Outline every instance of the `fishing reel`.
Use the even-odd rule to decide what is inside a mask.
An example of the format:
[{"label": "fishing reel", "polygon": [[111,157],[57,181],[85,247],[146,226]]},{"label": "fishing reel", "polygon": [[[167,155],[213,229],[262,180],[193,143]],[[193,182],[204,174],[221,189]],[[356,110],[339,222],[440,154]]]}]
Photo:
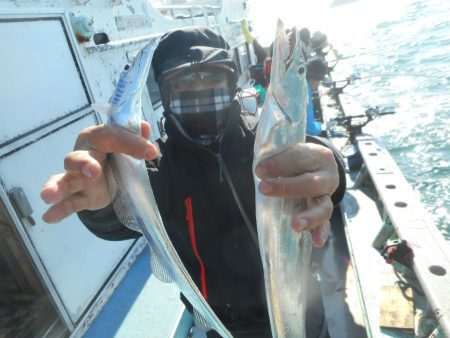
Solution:
[{"label": "fishing reel", "polygon": [[337,117],[330,121],[332,125],[337,125],[341,126],[345,129],[348,134],[350,144],[356,144],[356,136],[361,135],[362,133],[362,128],[375,119],[381,116],[395,114],[395,111],[380,111],[379,106],[375,107],[370,107],[366,110],[364,115],[350,115],[342,117]]},{"label": "fishing reel", "polygon": [[[378,107],[371,107],[366,110],[364,115],[352,115],[341,117],[337,117],[329,121],[329,132],[331,137],[347,137],[348,139],[345,146],[342,148],[341,153],[347,160],[349,170],[354,171],[358,171],[361,167],[363,163],[363,160],[356,142],[357,136],[362,135],[362,128],[372,121],[380,116],[396,113],[392,111],[383,111],[382,113]],[[340,132],[336,130],[336,126],[340,126],[346,131]]]},{"label": "fishing reel", "polygon": [[[326,78],[322,83],[323,87],[329,88],[329,92],[332,97],[337,98],[338,96],[339,95],[343,93],[345,88],[351,83],[351,79],[350,78],[343,80],[336,81],[332,81],[331,78]],[[342,84],[338,86],[339,83],[344,83]]]}]

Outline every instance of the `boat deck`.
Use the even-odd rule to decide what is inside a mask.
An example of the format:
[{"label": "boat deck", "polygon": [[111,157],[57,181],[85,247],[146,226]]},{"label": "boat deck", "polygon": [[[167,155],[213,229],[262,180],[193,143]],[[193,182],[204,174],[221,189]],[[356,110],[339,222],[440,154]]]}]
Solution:
[{"label": "boat deck", "polygon": [[179,299],[179,291],[175,285],[163,283],[158,280],[151,274],[149,252],[147,245],[132,265],[130,269],[102,310],[83,337],[88,338],[114,337],[119,338],[141,337],[164,338],[172,337],[176,338],[187,337],[192,321],[186,314],[184,306]]},{"label": "boat deck", "polygon": [[[356,143],[361,153],[363,164],[361,170],[348,172],[348,189],[341,206],[344,222],[345,235],[351,261],[352,279],[348,277],[346,285],[348,292],[356,288],[357,298],[348,302],[351,312],[358,314],[357,307],[361,309],[362,318],[355,318],[355,322],[362,322],[369,337],[414,337],[414,329],[421,325],[417,315],[417,301],[420,297],[426,303],[421,292],[416,292],[417,288],[423,289],[430,303],[429,307],[422,304],[423,311],[436,313],[443,332],[447,331],[447,293],[443,288],[448,285],[446,273],[449,259],[448,248],[443,244],[433,224],[428,223],[419,200],[381,141],[374,136],[362,134],[356,137]],[[364,114],[366,109],[355,102],[351,96],[344,93],[333,96],[323,91],[321,96],[325,119],[328,123],[331,139],[341,151],[347,142],[346,130],[332,124],[335,117]],[[406,240],[412,245],[414,256],[410,270],[399,264],[387,264],[377,250],[382,249],[388,239]],[[401,272],[396,275],[396,268]]]}]

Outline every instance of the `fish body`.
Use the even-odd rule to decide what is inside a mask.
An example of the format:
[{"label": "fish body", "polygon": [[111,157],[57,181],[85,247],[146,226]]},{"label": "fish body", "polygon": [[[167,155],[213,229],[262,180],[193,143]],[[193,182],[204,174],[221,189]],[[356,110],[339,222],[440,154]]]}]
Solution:
[{"label": "fish body", "polygon": [[[108,186],[113,199],[113,203],[116,214],[123,224],[132,229],[141,232],[149,243],[152,273],[159,279],[165,282],[175,282],[183,294],[194,307],[194,319],[198,327],[205,330],[214,329],[223,337],[231,337],[230,333],[219,320],[202,295],[185,268],[169,238],[162,221],[153,193],[150,183],[145,162],[124,154],[114,153],[108,156],[109,166],[107,174]],[[126,65],[120,76],[109,106],[107,123],[125,128],[132,132],[140,135],[141,115],[141,94],[146,82],[150,67],[153,53],[158,43],[157,38],[142,49],[130,64]]]},{"label": "fish body", "polygon": [[[265,286],[273,337],[306,338],[305,329],[306,284],[312,247],[312,240],[310,232],[294,232],[291,226],[292,217],[295,211],[303,207],[305,201],[264,196],[257,190],[260,180],[254,173],[256,189],[256,212],[258,236],[264,272]],[[307,97],[306,72],[306,65],[302,54],[299,34],[295,30],[289,41],[285,33],[283,23],[278,20],[272,63],[270,86],[259,119],[255,143],[253,169],[263,160],[285,151],[293,145],[305,140]]]}]

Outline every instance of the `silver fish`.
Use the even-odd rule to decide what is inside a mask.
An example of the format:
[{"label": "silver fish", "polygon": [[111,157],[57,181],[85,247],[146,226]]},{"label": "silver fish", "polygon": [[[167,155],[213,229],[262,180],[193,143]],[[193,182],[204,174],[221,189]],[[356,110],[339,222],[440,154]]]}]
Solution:
[{"label": "silver fish", "polygon": [[307,100],[306,69],[305,61],[302,54],[299,33],[294,31],[289,42],[285,32],[283,23],[278,20],[272,63],[270,84],[260,116],[255,141],[253,166],[256,190],[256,212],[258,236],[264,272],[266,295],[268,304],[273,337],[305,337],[305,318],[306,292],[305,287],[312,247],[312,237],[309,231],[298,233],[293,231],[291,224],[293,213],[304,206],[305,201],[264,196],[257,191],[260,180],[255,173],[256,165],[265,159],[285,151],[295,144],[305,141],[306,115]]},{"label": "silver fish", "polygon": [[[231,335],[217,317],[204,298],[185,268],[169,238],[162,221],[149,180],[145,162],[121,153],[113,153],[108,156],[110,171],[107,175],[109,191],[113,197],[113,204],[117,215],[123,224],[142,233],[149,243],[152,272],[159,280],[166,282],[175,282],[183,294],[194,307],[194,319],[198,327],[206,330],[215,329],[222,337],[231,337]],[[132,62],[126,66],[121,74],[110,104],[107,123],[125,128],[132,132],[140,135],[141,109],[141,96],[149,71],[153,54],[159,40],[155,39],[142,49]]]}]

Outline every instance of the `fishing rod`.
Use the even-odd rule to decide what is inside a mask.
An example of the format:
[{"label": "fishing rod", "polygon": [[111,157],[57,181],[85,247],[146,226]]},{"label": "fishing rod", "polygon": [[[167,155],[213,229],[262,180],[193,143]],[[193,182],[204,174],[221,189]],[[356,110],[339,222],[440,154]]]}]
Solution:
[{"label": "fishing rod", "polygon": [[[336,117],[330,120],[330,125],[339,125],[345,128],[347,134],[341,135],[347,137],[350,144],[356,144],[356,136],[361,135],[362,133],[362,128],[372,121],[378,118],[383,116],[395,114],[395,111],[387,110],[381,111],[377,105],[376,107],[370,107],[365,110],[364,114],[356,115],[349,115],[341,117]],[[337,137],[338,133],[332,133]],[[334,128],[331,126],[330,131]]]},{"label": "fishing rod", "polygon": [[437,80],[449,80],[450,78],[450,77],[446,76],[429,75],[425,74],[417,73],[381,73],[379,74],[361,77],[359,76],[352,75],[351,80],[361,80],[373,78],[382,78],[399,77],[403,76],[408,77],[422,77]]},{"label": "fishing rod", "polygon": [[377,54],[390,50],[392,50],[392,48],[381,48],[383,49],[372,50],[365,52],[352,54],[347,56],[343,56],[338,53],[336,49],[333,49],[334,55],[336,58],[336,60],[332,60],[329,62],[336,62],[340,60],[344,60],[352,58],[366,55],[371,54]]},{"label": "fishing rod", "polygon": [[354,74],[350,76],[345,79],[340,80],[328,81],[324,80],[322,84],[326,87],[330,88],[331,87],[336,87],[337,84],[342,83],[347,83],[342,87],[342,89],[353,81],[359,80],[363,80],[375,78],[392,78],[404,76],[409,77],[421,77],[436,80],[440,80],[440,81],[444,80],[448,81],[450,80],[450,76],[439,76],[431,75],[416,73],[383,73],[379,74],[366,76],[358,76]]}]

